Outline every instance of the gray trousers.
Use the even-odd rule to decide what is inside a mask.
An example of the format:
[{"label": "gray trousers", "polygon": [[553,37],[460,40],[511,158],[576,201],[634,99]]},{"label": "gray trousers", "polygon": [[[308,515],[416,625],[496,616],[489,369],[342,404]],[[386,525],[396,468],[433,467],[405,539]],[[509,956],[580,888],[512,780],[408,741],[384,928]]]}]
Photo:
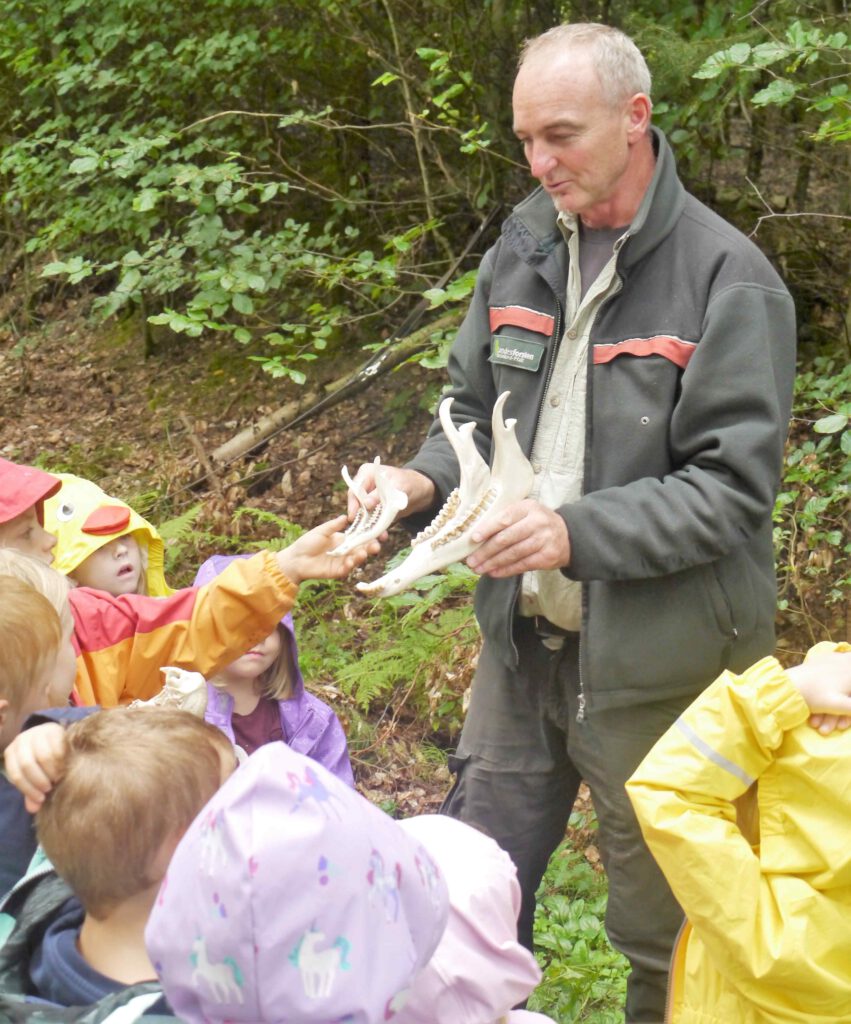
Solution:
[{"label": "gray trousers", "polygon": [[515,862],[524,899],[518,924],[519,940],[531,950],[535,895],[553,851],[563,838],[581,779],[589,785],[599,825],[599,846],[609,885],[606,927],[612,945],[628,958],[632,968],[627,987],[626,1022],[661,1022],[664,1016],[667,976],[672,948],[684,916],[643,840],[623,785],[659,736],[674,722],[692,698],[651,702],[623,709],[597,712],[578,721],[578,640],[568,635],[561,650],[549,651],[529,620],[520,619],[515,632],[521,659],[517,672],[508,668],[484,646],[473,682],[471,700],[455,757],[450,762],[457,779],[441,811],[481,828],[498,841]]}]

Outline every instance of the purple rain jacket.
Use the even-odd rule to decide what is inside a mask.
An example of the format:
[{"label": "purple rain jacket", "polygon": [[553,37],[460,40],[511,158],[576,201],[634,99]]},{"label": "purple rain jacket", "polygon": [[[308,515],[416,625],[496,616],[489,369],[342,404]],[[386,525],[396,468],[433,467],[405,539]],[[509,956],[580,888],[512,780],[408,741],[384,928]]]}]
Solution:
[{"label": "purple rain jacket", "polygon": [[[289,612],[280,622],[288,634],[294,672],[292,697],[278,702],[282,729],[285,741],[291,748],[317,761],[350,786],[355,785],[344,731],[334,712],[326,703],[306,690],[298,662],[298,651],[292,617]],[[232,719],[234,701],[230,695],[208,683],[208,701],[205,719],[225,733],[234,742]],[[235,559],[249,557],[245,555],[213,555],[202,564],[195,577],[194,586],[207,584]]]},{"label": "purple rain jacket", "polygon": [[448,898],[446,879],[424,846],[383,812],[318,764],[278,742],[258,748],[232,775],[195,820],[178,845],[147,924],[147,948],[174,1014],[186,1024],[293,1024],[375,1024],[392,1020],[404,1003],[413,980],[432,955],[447,924]]}]

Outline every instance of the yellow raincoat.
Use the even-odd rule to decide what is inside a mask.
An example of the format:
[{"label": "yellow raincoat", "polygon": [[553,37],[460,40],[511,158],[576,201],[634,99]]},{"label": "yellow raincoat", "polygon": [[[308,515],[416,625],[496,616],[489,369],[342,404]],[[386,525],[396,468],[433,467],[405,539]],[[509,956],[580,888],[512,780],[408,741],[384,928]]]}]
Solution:
[{"label": "yellow raincoat", "polygon": [[[707,689],[655,745],[626,785],[647,842],[688,918],[672,960],[667,1020],[679,1024],[834,1024],[851,1020],[851,730],[823,736],[807,725],[808,707],[775,658],[765,658],[739,676],[726,672]],[[752,846],[737,826],[735,801],[758,779],[758,845]]]},{"label": "yellow raincoat", "polygon": [[83,561],[105,544],[117,538],[132,534],[140,546],[146,577],[146,593],[150,596],[166,596],[174,592],[166,583],[164,575],[164,550],[163,543],[156,529],[124,502],[107,494],[93,482],[70,474],[55,474],[62,482],[61,489],[44,503],[44,525],[46,530],[58,537],[52,566],[65,575],[72,573]]}]

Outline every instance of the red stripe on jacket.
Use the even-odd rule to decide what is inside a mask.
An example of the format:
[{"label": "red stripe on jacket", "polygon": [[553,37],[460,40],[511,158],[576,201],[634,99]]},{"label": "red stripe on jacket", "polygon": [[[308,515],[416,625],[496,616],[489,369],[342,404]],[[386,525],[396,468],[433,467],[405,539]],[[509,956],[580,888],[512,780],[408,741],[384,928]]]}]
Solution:
[{"label": "red stripe on jacket", "polygon": [[684,370],[696,349],[696,343],[690,342],[671,336],[656,336],[644,339],[627,339],[621,342],[610,344],[593,346],[593,364],[605,364],[622,355],[631,355],[639,357],[658,355],[670,360]]},{"label": "red stripe on jacket", "polygon": [[490,328],[492,332],[504,325],[508,324],[521,327],[542,334],[551,335],[554,329],[555,320],[553,316],[535,311],[527,307],[512,305],[501,307],[490,307],[489,313]]}]

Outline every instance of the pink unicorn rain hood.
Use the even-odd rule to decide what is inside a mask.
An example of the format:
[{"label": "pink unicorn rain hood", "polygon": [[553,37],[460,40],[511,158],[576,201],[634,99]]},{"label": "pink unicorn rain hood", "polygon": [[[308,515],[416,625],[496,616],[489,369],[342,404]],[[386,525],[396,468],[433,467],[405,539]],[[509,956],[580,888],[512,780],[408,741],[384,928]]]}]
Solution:
[{"label": "pink unicorn rain hood", "polygon": [[446,882],[425,848],[398,824],[313,761],[276,742],[258,749],[216,794],[179,843],[145,932],[148,948],[174,1012],[188,1024],[231,1022],[322,1024],[369,1024],[392,1020],[404,1004],[411,982],[432,954],[444,930],[448,911]]}]

